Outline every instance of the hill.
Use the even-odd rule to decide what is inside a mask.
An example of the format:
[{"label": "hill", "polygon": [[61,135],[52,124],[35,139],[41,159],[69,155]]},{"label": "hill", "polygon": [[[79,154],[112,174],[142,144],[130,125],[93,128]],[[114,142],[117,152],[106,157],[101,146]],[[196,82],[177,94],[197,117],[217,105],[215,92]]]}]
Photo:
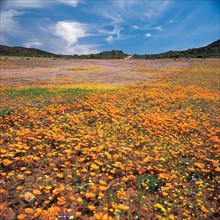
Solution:
[{"label": "hill", "polygon": [[0,55],[3,56],[19,56],[30,57],[28,56],[35,57],[60,57],[59,55],[55,54],[45,51],[33,48],[17,47],[13,47],[2,45],[0,45]]},{"label": "hill", "polygon": [[138,54],[133,55],[133,58],[136,59],[151,59],[170,58],[220,58],[220,39],[204,47],[196,48],[180,51],[169,51],[164,53],[147,55],[136,55]]},{"label": "hill", "polygon": [[73,58],[86,59],[122,59],[128,56],[128,54],[126,54],[122,51],[118,50],[114,50],[110,51],[107,51],[95,54],[86,55],[82,55],[78,56],[79,55],[74,55]]},{"label": "hill", "polygon": [[[12,47],[1,45],[0,46],[0,55],[3,56],[19,56],[46,57],[66,58],[71,59],[123,59],[129,55],[123,52],[124,51],[117,50],[107,51],[95,54],[83,55],[61,55],[55,54],[45,51],[33,48],[17,47]],[[196,48],[180,51],[169,51],[164,53],[156,54],[148,54],[142,55],[134,54],[132,58],[133,59],[150,59],[173,58],[220,58],[220,39],[204,47]]]}]

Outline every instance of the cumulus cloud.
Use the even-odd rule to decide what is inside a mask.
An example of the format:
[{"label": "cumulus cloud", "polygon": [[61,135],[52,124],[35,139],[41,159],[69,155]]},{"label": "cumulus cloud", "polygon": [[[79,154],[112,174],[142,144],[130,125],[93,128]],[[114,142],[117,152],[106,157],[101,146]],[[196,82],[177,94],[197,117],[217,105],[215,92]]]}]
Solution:
[{"label": "cumulus cloud", "polygon": [[87,32],[86,34],[88,28],[87,27],[87,26],[83,24],[78,22],[60,21],[55,26],[54,30],[55,35],[56,35],[61,38],[65,40],[68,44],[69,45],[75,44],[77,43],[79,38],[82,38],[88,36]]},{"label": "cumulus cloud", "polygon": [[23,44],[24,46],[25,47],[30,48],[39,47],[43,45],[43,43],[42,43],[37,40],[31,40],[33,41],[29,41]]},{"label": "cumulus cloud", "polygon": [[152,34],[148,33],[147,32],[144,36],[147,38],[153,37],[152,36]]},{"label": "cumulus cloud", "polygon": [[89,44],[81,44],[79,43],[80,39],[92,35],[89,31],[90,31],[88,25],[73,21],[59,21],[57,23],[52,30],[54,31],[53,33],[60,38],[60,42],[58,43],[62,44],[64,49],[60,50],[61,53],[66,54],[79,54],[77,55],[85,54],[98,53],[99,51],[95,48],[99,45]]}]

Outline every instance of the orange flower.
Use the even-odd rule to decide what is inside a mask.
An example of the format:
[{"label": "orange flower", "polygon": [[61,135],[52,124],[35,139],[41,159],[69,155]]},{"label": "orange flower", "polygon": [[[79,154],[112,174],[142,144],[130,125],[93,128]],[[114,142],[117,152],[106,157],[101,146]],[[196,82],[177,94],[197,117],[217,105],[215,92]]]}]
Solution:
[{"label": "orange flower", "polygon": [[129,207],[123,204],[120,204],[116,207],[119,209],[123,211],[129,210]]},{"label": "orange flower", "polygon": [[76,200],[74,196],[71,195],[69,198],[71,201],[75,201]]},{"label": "orange flower", "polygon": [[33,218],[39,218],[42,213],[43,213],[43,210],[41,208],[37,208]]},{"label": "orange flower", "polygon": [[95,206],[91,205],[88,205],[88,209],[91,211],[94,211],[96,209]]},{"label": "orange flower", "polygon": [[64,205],[66,202],[65,201],[65,197],[61,196],[63,197],[58,197],[57,200],[58,198],[57,204],[60,206]]},{"label": "orange flower", "polygon": [[32,193],[28,192],[27,191],[24,195],[24,200],[28,202],[30,202],[35,199],[34,195]]},{"label": "orange flower", "polygon": [[25,211],[28,215],[29,214],[33,212],[33,209],[31,208],[26,208]]},{"label": "orange flower", "polygon": [[4,208],[4,206],[0,204],[0,214]]},{"label": "orange flower", "polygon": [[44,204],[48,205],[50,202],[50,200],[46,200],[45,199]]},{"label": "orange flower", "polygon": [[34,157],[33,158],[34,161],[39,161],[40,159],[40,158],[36,156]]},{"label": "orange flower", "polygon": [[124,191],[125,190],[119,190],[117,193],[118,200],[119,199],[124,199],[124,198],[126,194]]},{"label": "orange flower", "polygon": [[106,185],[107,183],[105,181],[101,180],[98,182],[102,185]]},{"label": "orange flower", "polygon": [[81,217],[82,213],[80,212],[75,212],[75,216],[78,218],[79,217]]},{"label": "orange flower", "polygon": [[33,194],[38,195],[40,195],[41,194],[40,190],[36,189],[34,189],[33,192]]},{"label": "orange flower", "polygon": [[17,179],[22,180],[24,180],[24,175],[20,174],[18,174],[17,177]]},{"label": "orange flower", "polygon": [[22,186],[18,186],[16,189],[19,191],[20,191],[24,188]]},{"label": "orange flower", "polygon": [[64,177],[62,173],[58,173],[57,176],[59,178],[63,178]]},{"label": "orange flower", "polygon": [[0,194],[3,194],[7,191],[5,189],[0,189]]},{"label": "orange flower", "polygon": [[79,160],[77,161],[81,163],[85,161],[85,158],[79,158],[81,157],[77,158]]},{"label": "orange flower", "polygon": [[10,165],[10,164],[13,162],[7,159],[4,159],[3,162],[4,166],[6,166],[6,167]]},{"label": "orange flower", "polygon": [[205,213],[207,213],[209,211],[203,206],[202,205],[201,210]]},{"label": "orange flower", "polygon": [[113,218],[107,214],[100,212],[99,213],[95,213],[94,216],[97,220],[113,220]]},{"label": "orange flower", "polygon": [[89,192],[85,194],[86,198],[94,199],[96,196],[94,193],[90,192]]},{"label": "orange flower", "polygon": [[17,216],[18,220],[22,220],[26,218],[26,215],[24,214],[20,214]]},{"label": "orange flower", "polygon": [[100,191],[105,191],[109,188],[105,186],[101,186],[99,187]]}]

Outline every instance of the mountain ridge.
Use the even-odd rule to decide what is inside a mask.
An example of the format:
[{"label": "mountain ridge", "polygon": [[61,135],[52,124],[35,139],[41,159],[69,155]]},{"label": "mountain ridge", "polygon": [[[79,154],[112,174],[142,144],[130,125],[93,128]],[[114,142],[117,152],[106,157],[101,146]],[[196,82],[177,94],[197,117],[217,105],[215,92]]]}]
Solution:
[{"label": "mountain ridge", "polygon": [[[4,45],[0,45],[0,56],[11,56],[34,57],[46,57],[50,58],[85,59],[126,59],[126,57],[131,56],[130,54],[127,54],[122,51],[118,50],[106,51],[95,54],[81,55],[66,55],[56,54],[42,50],[34,48],[27,48],[18,46],[18,47],[14,46],[12,47]],[[203,47],[195,48],[179,51],[168,51],[163,53],[155,54],[148,54],[142,55],[136,54],[132,55],[132,57],[132,59],[150,59],[173,58],[220,58],[220,39],[217,40]]]}]

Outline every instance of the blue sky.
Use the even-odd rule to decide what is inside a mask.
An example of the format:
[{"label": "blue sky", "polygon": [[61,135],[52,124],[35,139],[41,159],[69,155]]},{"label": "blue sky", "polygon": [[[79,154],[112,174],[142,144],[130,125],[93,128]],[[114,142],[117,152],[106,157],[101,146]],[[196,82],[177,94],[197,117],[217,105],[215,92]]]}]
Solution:
[{"label": "blue sky", "polygon": [[111,50],[122,50],[126,53],[131,54],[148,54],[164,52],[170,50],[182,50],[191,48],[204,46],[220,38],[219,20],[220,20],[220,0],[123,0],[1,0],[0,23],[0,44],[12,46],[17,46],[32,47],[60,54],[88,54]]}]

